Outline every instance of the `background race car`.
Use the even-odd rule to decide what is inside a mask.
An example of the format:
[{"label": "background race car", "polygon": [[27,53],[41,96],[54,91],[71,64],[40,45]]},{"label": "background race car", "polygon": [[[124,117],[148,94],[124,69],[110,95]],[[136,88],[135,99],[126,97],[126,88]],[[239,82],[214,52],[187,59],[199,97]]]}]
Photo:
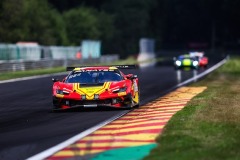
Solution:
[{"label": "background race car", "polygon": [[192,57],[189,55],[179,55],[181,56],[176,57],[178,58],[174,57],[174,65],[175,69],[189,69],[187,68],[194,69],[198,69],[199,67],[199,62],[197,57]]},{"label": "background race car", "polygon": [[204,52],[190,52],[190,56],[192,57],[196,57],[198,59],[199,63],[199,67],[201,67],[206,68],[208,64],[208,57],[204,56]]},{"label": "background race car", "polygon": [[71,71],[62,81],[56,80],[58,79],[53,79],[53,89],[52,93],[53,97],[53,110],[66,109],[80,107],[86,108],[93,107],[104,107],[127,108],[131,108],[135,106],[139,106],[139,85],[137,75],[129,74],[126,75],[118,69],[123,69],[136,68],[132,65],[125,65],[123,66],[116,66],[84,67],[69,67],[66,69]]}]

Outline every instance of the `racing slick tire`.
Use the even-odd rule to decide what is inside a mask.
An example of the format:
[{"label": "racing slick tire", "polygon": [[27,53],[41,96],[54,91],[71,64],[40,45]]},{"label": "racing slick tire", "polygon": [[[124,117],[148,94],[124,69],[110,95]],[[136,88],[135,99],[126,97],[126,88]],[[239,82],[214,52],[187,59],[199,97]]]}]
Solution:
[{"label": "racing slick tire", "polygon": [[54,98],[53,96],[52,103],[52,110],[55,110],[60,108],[60,106],[58,101],[55,96]]}]

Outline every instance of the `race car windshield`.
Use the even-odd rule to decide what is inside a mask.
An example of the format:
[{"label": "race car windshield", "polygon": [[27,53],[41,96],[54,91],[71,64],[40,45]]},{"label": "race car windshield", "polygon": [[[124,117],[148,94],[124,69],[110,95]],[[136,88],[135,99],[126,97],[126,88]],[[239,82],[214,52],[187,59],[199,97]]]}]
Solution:
[{"label": "race car windshield", "polygon": [[180,56],[179,55],[178,60],[190,59],[188,60],[198,60],[198,57],[194,57],[184,56]]},{"label": "race car windshield", "polygon": [[70,75],[68,77],[66,81],[68,83],[75,83],[90,84],[101,83],[115,81],[119,81],[123,80],[123,78],[119,73],[112,71],[79,71],[81,72],[75,71],[77,72],[74,72]]}]

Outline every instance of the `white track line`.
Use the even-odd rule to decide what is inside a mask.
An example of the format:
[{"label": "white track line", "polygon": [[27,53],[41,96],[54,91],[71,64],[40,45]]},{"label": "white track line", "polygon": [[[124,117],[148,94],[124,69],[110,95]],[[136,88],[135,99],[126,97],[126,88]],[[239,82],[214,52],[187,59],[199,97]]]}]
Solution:
[{"label": "white track line", "polygon": [[196,80],[201,78],[206,75],[210,73],[221,66],[225,63],[226,63],[226,62],[228,58],[228,57],[224,59],[215,65],[203,72],[198,75],[183,82],[178,84],[176,87],[177,88],[185,85],[195,81]]},{"label": "white track line", "polygon": [[[178,88],[191,83],[197,81],[195,80],[199,79],[213,71],[224,64],[229,58],[230,57],[226,57],[226,58],[216,64],[210,68],[206,70],[198,75],[183,82],[178,84],[177,85],[172,87],[173,88],[168,89],[160,95],[162,95],[162,96],[167,94]],[[159,96],[155,95],[157,96],[152,96],[151,98],[145,99],[142,101],[140,101],[144,104],[155,99],[159,98]]]},{"label": "white track line", "polygon": [[81,139],[86,136],[90,134],[104,126],[124,115],[130,111],[128,109],[127,111],[123,111],[119,114],[97,125],[84,131],[69,139],[55,146],[44,151],[29,158],[26,160],[41,160],[46,158],[61,150],[70,145]]}]

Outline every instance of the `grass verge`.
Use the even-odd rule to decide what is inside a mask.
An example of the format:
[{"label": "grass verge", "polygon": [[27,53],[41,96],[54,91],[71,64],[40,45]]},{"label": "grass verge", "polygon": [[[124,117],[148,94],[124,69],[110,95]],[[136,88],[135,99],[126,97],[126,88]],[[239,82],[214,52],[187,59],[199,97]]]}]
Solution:
[{"label": "grass verge", "polygon": [[175,159],[180,160],[196,159],[203,160],[235,160],[240,159],[240,139],[239,137],[240,133],[240,58],[232,58],[224,65],[209,75],[203,80],[190,86],[207,86],[207,90],[193,98],[184,109],[175,114],[166,126],[162,134],[157,139],[158,147],[152,150],[148,156],[143,159],[148,160],[171,160]]},{"label": "grass verge", "polygon": [[57,67],[55,68],[39,69],[30,70],[22,71],[10,72],[0,73],[0,80],[5,80],[17,78],[27,77],[31,76],[40,75],[49,74],[62,72],[66,71],[66,68],[64,67]]}]

